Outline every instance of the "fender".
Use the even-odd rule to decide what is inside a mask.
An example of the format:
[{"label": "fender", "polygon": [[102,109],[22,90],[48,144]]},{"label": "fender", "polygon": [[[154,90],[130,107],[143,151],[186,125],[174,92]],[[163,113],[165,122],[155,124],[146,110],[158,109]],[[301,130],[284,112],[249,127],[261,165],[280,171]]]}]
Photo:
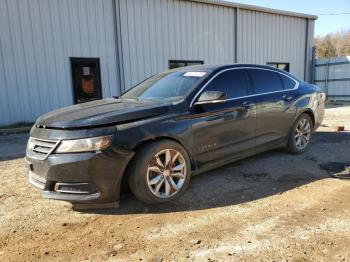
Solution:
[{"label": "fender", "polygon": [[296,107],[296,114],[294,120],[295,121],[301,114],[306,113],[310,116],[312,121],[313,121],[313,127],[315,127],[315,113],[317,106],[317,101],[315,95],[311,94],[313,95],[310,95],[304,96],[297,101],[295,105]]}]

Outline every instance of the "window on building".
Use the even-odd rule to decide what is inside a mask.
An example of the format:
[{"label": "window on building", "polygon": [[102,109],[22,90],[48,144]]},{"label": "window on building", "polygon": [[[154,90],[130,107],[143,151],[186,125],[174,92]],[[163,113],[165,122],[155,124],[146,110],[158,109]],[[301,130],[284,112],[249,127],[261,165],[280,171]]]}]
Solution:
[{"label": "window on building", "polygon": [[100,64],[98,58],[71,58],[72,79],[73,83],[74,103],[78,104],[95,100],[102,99],[101,79],[100,74]]},{"label": "window on building", "polygon": [[279,91],[283,90],[282,80],[281,79],[278,74],[278,73],[272,71],[259,69],[248,69],[248,71],[250,75],[254,85],[255,89],[255,93],[258,94],[272,92]]},{"label": "window on building", "polygon": [[229,70],[224,72],[220,74],[214,79],[209,83],[205,89],[205,91],[220,91],[225,93],[228,99],[233,98],[243,97],[248,95],[248,82],[246,70],[235,69],[237,70]]},{"label": "window on building", "polygon": [[268,62],[267,65],[275,68],[283,70],[289,72],[290,64],[288,63],[280,63],[272,62]]},{"label": "window on building", "polygon": [[204,64],[204,61],[199,61],[183,60],[169,60],[169,69],[173,69],[181,67],[191,66],[196,65],[200,65]]}]

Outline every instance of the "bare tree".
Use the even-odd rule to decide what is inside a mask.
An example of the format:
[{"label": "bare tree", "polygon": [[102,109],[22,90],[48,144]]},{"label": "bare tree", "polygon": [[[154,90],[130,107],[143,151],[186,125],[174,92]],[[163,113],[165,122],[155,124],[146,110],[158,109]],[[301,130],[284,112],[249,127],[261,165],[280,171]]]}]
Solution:
[{"label": "bare tree", "polygon": [[316,53],[316,57],[319,58],[326,58],[340,56],[346,56],[350,55],[350,30],[345,31],[343,30],[344,31],[340,31],[333,33],[331,33],[323,37],[315,37]]}]

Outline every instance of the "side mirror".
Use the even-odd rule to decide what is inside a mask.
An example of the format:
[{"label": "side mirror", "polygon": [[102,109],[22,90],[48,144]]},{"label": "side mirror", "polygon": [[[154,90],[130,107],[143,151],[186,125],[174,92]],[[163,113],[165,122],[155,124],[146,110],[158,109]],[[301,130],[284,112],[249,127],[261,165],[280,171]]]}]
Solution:
[{"label": "side mirror", "polygon": [[218,91],[204,91],[200,96],[198,100],[195,104],[196,105],[211,104],[218,103],[222,103],[226,102],[226,95],[224,92]]}]

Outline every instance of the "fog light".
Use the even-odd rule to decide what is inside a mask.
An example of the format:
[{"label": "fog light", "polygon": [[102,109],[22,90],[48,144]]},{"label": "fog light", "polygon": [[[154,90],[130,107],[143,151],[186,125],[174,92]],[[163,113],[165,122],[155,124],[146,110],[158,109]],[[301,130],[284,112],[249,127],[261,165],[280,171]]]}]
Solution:
[{"label": "fog light", "polygon": [[97,188],[93,186],[88,183],[62,183],[58,182],[60,183],[56,183],[54,189],[55,191],[60,193],[75,194],[93,194],[97,192],[98,192]]}]

